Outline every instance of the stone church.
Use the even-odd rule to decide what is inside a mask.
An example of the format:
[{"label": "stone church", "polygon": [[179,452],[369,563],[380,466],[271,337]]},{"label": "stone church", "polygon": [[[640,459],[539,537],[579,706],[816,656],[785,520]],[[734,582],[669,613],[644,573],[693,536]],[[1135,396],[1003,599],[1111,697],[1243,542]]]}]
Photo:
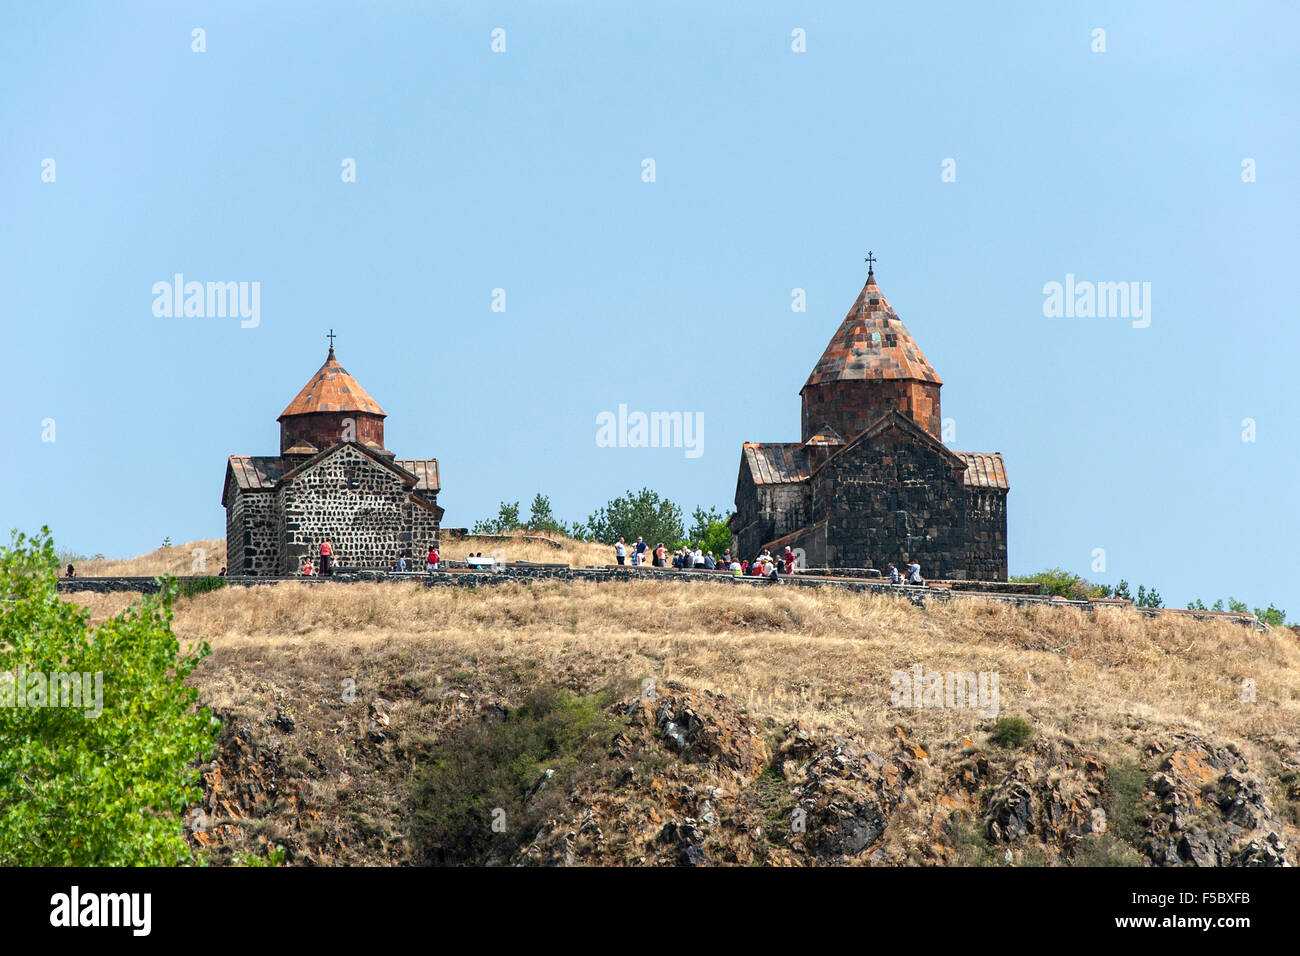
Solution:
[{"label": "stone church", "polygon": [[870,267],[865,286],[802,387],[802,441],[791,443],[744,443],[730,525],[735,546],[742,557],[752,557],[763,550],[803,549],[807,567],[885,568],[892,562],[902,570],[909,558],[918,561],[926,578],[1007,580],[1007,474],[1001,453],[952,452],[941,441],[940,387],[943,383],[880,290]]},{"label": "stone church", "polygon": [[231,456],[226,467],[222,502],[227,514],[227,566],[230,575],[286,575],[296,573],[307,555],[315,559],[323,538],[332,541],[337,566],[348,568],[392,568],[400,555],[421,560],[428,547],[438,542],[443,509],[436,502],[441,486],[437,459],[399,459],[384,446],[384,410],[337,361],[332,342],[325,363],[280,415],[280,453],[276,456]]}]

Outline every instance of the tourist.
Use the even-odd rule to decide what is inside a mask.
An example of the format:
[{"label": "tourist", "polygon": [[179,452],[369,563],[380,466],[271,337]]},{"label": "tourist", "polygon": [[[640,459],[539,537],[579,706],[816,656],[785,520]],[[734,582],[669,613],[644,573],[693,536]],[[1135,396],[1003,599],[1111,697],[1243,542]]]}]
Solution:
[{"label": "tourist", "polygon": [[310,558],[307,558],[304,562],[301,572],[302,576],[313,576],[315,572]]},{"label": "tourist", "polygon": [[705,566],[704,554],[703,554],[701,546],[697,544],[692,553],[692,566],[696,568],[700,568]]},{"label": "tourist", "polygon": [[732,557],[729,548],[724,550],[724,552],[720,560],[721,565],[725,568],[729,568],[732,562]]},{"label": "tourist", "polygon": [[407,563],[404,555],[399,555],[396,569],[399,573],[407,571]]},{"label": "tourist", "polygon": [[328,577],[331,573],[331,568],[333,553],[332,544],[327,537],[321,542],[319,550],[320,560],[320,574]]},{"label": "tourist", "polygon": [[636,548],[633,548],[631,555],[631,565],[635,567],[640,566],[642,552]]},{"label": "tourist", "polygon": [[780,562],[772,561],[767,564],[768,572],[767,577],[774,583],[781,584],[779,569],[780,567]]},{"label": "tourist", "polygon": [[903,582],[899,571],[893,563],[888,564],[889,582],[892,585],[899,585]]},{"label": "tourist", "polygon": [[617,565],[625,565],[626,547],[623,536],[622,538],[621,536],[615,546],[615,554]]},{"label": "tourist", "polygon": [[639,556],[639,560],[635,563],[640,564],[645,564],[645,554],[648,548],[648,546],[643,538],[639,537],[634,549]]},{"label": "tourist", "polygon": [[909,566],[909,573],[908,582],[915,585],[924,586],[925,583],[921,576],[920,564],[914,561]]},{"label": "tourist", "polygon": [[738,578],[742,576],[743,572],[742,566],[733,558],[729,564],[729,568],[733,577]]},{"label": "tourist", "polygon": [[789,546],[786,546],[783,557],[785,567],[784,569],[786,574],[793,574],[795,568],[796,556]]},{"label": "tourist", "polygon": [[70,563],[67,565],[65,577],[69,578],[73,578],[75,575],[75,567]]},{"label": "tourist", "polygon": [[715,570],[717,566],[715,559],[712,554],[711,550],[704,555],[704,565],[707,570]]},{"label": "tourist", "polygon": [[672,561],[673,568],[679,570],[684,569],[682,550],[677,550],[674,554]]},{"label": "tourist", "polygon": [[439,566],[439,554],[435,545],[430,545],[426,558],[426,570],[430,572],[438,570]]},{"label": "tourist", "polygon": [[663,568],[667,566],[666,552],[666,547],[661,541],[657,546],[654,552],[654,566]]}]

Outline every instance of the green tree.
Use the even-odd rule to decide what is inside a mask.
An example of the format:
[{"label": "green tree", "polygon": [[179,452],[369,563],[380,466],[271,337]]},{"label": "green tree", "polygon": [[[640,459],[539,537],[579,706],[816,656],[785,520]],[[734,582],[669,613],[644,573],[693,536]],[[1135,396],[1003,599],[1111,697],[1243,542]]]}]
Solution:
[{"label": "green tree", "polygon": [[[183,835],[182,813],[200,799],[197,763],[212,753],[220,726],[206,708],[197,707],[198,690],[183,683],[209,649],[205,642],[183,652],[171,628],[175,579],[164,581],[161,592],[92,628],[88,612],[57,597],[58,560],[48,529],[31,538],[17,533],[0,552],[0,742],[0,866],[72,866],[175,865],[194,861]],[[50,706],[54,693],[63,705],[68,684],[49,690],[48,677],[74,674],[91,675],[79,706]]]},{"label": "green tree", "polygon": [[537,493],[531,505],[530,514],[526,526],[528,530],[564,534],[570,533],[565,524],[554,517],[549,497]]},{"label": "green tree", "polygon": [[506,534],[520,528],[519,509],[519,502],[508,503],[503,501],[500,504],[497,518],[477,521],[471,530],[471,534]]},{"label": "green tree", "polygon": [[692,515],[692,525],[687,532],[685,544],[698,545],[706,552],[711,551],[716,558],[731,548],[731,532],[726,522],[726,516],[711,507],[707,512],[696,506]]},{"label": "green tree", "polygon": [[575,526],[575,533],[588,540],[612,543],[622,536],[629,544],[642,536],[652,548],[659,542],[668,544],[680,541],[683,536],[682,512],[680,507],[647,488],[634,493],[629,490],[625,496],[614,498],[591,515],[585,525]]},{"label": "green tree", "polygon": [[1135,601],[1136,606],[1150,608],[1160,608],[1164,606],[1164,602],[1158,591],[1153,587],[1148,590],[1145,586],[1139,585],[1137,597]]},{"label": "green tree", "polygon": [[1267,609],[1255,608],[1254,613],[1259,620],[1271,627],[1280,627],[1284,625],[1286,617],[1286,611],[1275,607],[1271,601]]}]

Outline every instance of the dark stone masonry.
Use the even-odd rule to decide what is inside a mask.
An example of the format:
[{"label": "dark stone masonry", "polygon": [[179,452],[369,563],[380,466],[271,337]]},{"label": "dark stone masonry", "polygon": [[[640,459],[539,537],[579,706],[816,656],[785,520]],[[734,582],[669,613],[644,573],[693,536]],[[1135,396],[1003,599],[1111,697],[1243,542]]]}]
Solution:
[{"label": "dark stone masonry", "polygon": [[744,557],[791,547],[808,567],[886,569],[891,562],[902,571],[910,560],[918,561],[926,578],[980,581],[1007,580],[1007,476],[1001,453],[952,452],[942,442],[941,381],[886,299],[870,271],[863,289],[802,388],[802,441],[795,443],[744,443],[732,515],[729,521],[735,551]]},{"label": "dark stone masonry", "polygon": [[324,365],[280,416],[280,456],[230,456],[226,470],[222,500],[227,512],[227,565],[231,575],[271,576],[296,574],[307,557],[317,562],[321,541],[330,540],[337,566],[385,568],[394,566],[401,555],[423,562],[428,546],[438,544],[443,509],[436,503],[441,484],[437,459],[399,459],[384,447],[384,411],[339,364],[331,347]]}]

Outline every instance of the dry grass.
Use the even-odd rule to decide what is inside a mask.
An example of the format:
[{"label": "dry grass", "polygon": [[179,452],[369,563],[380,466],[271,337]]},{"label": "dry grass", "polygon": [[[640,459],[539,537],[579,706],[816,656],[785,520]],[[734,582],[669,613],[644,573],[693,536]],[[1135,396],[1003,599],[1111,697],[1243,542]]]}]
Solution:
[{"label": "dry grass", "polygon": [[[613,548],[609,545],[579,541],[563,536],[548,536],[558,544],[559,548],[519,535],[506,538],[468,536],[462,539],[444,541],[443,557],[450,560],[463,560],[470,552],[488,555],[500,551],[507,562],[524,561],[543,563],[565,563],[575,567],[614,564]],[[153,576],[166,574],[187,575],[198,573],[217,574],[226,563],[226,545],[224,539],[196,541],[161,549],[130,559],[107,559],[77,563],[76,569],[78,576]],[[194,570],[195,549],[202,549],[206,558],[206,570],[201,572]],[[422,552],[411,556],[416,562],[424,560]]]},{"label": "dry grass", "polygon": [[[202,573],[216,575],[226,563],[226,539],[212,539],[196,541],[164,548],[131,559],[106,559],[83,562],[75,565],[77,576],[127,576],[188,575]],[[204,560],[203,570],[196,569],[196,562],[201,556]],[[202,551],[202,555],[195,555],[196,550]]]},{"label": "dry grass", "polygon": [[519,535],[512,535],[506,541],[500,538],[471,536],[458,540],[445,540],[441,555],[450,560],[462,560],[471,552],[489,555],[500,550],[507,562],[524,561],[543,563],[562,563],[577,567],[614,564],[613,546],[600,543],[585,542],[558,535],[547,536],[558,544],[559,548]]},{"label": "dry grass", "polygon": [[[359,696],[378,694],[393,681],[428,691],[455,674],[506,698],[548,679],[586,690],[617,680],[656,676],[722,692],[778,724],[797,718],[883,740],[899,725],[920,741],[948,742],[987,731],[992,722],[970,709],[901,710],[890,706],[891,674],[921,663],[926,671],[998,672],[1001,716],[1024,716],[1039,730],[1067,737],[1106,756],[1123,756],[1129,726],[1184,726],[1237,740],[1253,760],[1269,749],[1251,742],[1295,740],[1300,723],[1300,647],[1289,629],[1261,633],[1221,620],[1199,622],[1174,616],[1145,617],[1131,609],[1016,608],[1001,602],[961,599],[922,610],[888,595],[861,595],[835,589],[769,588],[636,581],[511,583],[481,589],[425,588],[415,583],[277,585],[223,589],[178,603],[173,627],[183,639],[207,638],[215,651],[196,674],[209,704],[256,709],[279,695],[291,700],[333,694],[344,677],[357,680]],[[137,595],[79,595],[97,619],[121,609]],[[1240,702],[1243,679],[1256,681],[1257,703]]]}]

